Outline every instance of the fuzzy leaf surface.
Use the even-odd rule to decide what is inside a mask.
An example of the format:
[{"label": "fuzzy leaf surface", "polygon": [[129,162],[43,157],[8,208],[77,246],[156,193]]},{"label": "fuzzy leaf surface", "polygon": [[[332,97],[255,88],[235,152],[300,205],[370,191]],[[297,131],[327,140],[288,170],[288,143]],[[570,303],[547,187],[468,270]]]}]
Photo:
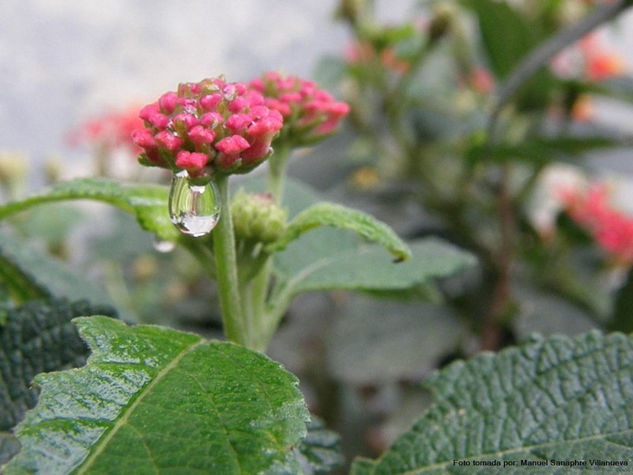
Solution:
[{"label": "fuzzy leaf surface", "polygon": [[4,468],[7,474],[30,472],[51,473],[122,473],[194,472],[223,474],[296,471],[299,465],[290,447],[298,445],[305,432],[309,416],[295,378],[267,357],[231,343],[205,340],[196,335],[148,325],[129,327],[117,320],[97,316],[74,320],[92,352],[86,366],[76,370],[38,375],[34,381],[41,387],[40,401],[15,431],[23,450]]},{"label": "fuzzy leaf surface", "polygon": [[[617,333],[605,336],[596,331],[573,338],[559,336],[538,340],[494,354],[485,353],[466,361],[459,361],[431,375],[424,384],[435,391],[435,402],[419,421],[380,458],[374,461],[360,459],[353,466],[353,474],[476,473],[525,473],[526,469],[544,473],[566,473],[569,467],[552,465],[551,461],[586,460],[589,468],[591,460],[631,461],[633,457],[633,337]],[[480,461],[517,461],[517,467],[470,466],[461,468],[453,464],[453,460]],[[548,466],[520,466],[521,461],[546,462]]]},{"label": "fuzzy leaf surface", "polygon": [[306,232],[318,227],[325,226],[352,231],[368,241],[379,244],[389,251],[399,260],[405,260],[411,258],[411,252],[408,247],[395,233],[389,226],[367,214],[338,204],[322,202],[309,207],[301,212],[289,223],[284,232],[269,248],[269,252],[276,252],[283,249],[291,242]]},{"label": "fuzzy leaf surface", "polygon": [[49,301],[31,301],[18,308],[6,310],[6,321],[0,328],[0,431],[6,431],[15,426],[23,417],[26,410],[36,405],[38,392],[31,384],[34,377],[39,373],[61,370],[79,366],[85,363],[88,352],[88,348],[79,336],[71,321],[75,317],[100,313],[113,314],[113,310],[88,304],[82,301],[70,303],[65,300],[53,300]]},{"label": "fuzzy leaf surface", "polygon": [[136,216],[138,222],[143,229],[154,233],[162,239],[176,241],[180,235],[170,222],[167,207],[169,191],[167,187],[156,185],[143,185],[123,184],[108,180],[85,178],[60,183],[41,193],[35,194],[22,200],[10,202],[0,206],[0,219],[35,206],[52,202],[71,200],[91,200],[107,203]]}]

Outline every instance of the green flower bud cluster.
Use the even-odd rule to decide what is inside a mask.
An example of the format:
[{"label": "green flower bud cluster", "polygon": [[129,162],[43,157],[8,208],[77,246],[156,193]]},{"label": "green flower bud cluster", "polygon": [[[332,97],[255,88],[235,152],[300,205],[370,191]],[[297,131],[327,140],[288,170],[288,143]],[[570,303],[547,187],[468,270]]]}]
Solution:
[{"label": "green flower bud cluster", "polygon": [[246,193],[241,189],[232,200],[231,211],[235,234],[237,239],[267,243],[275,241],[283,232],[286,225],[287,215],[287,211],[279,206],[271,193]]}]

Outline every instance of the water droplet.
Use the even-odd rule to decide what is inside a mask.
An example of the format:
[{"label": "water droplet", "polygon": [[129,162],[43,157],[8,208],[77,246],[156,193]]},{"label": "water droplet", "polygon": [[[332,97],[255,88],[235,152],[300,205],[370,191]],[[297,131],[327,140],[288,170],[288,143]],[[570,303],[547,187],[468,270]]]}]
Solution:
[{"label": "water droplet", "polygon": [[169,198],[169,211],[171,220],[178,230],[185,234],[198,237],[208,234],[215,226],[220,216],[220,208],[218,200],[218,195],[212,182],[202,185],[196,185],[192,183],[187,171],[183,170],[173,176]]},{"label": "water droplet", "polygon": [[153,246],[155,250],[161,253],[168,253],[172,251],[175,247],[175,243],[172,241],[163,240],[156,236],[153,242]]}]

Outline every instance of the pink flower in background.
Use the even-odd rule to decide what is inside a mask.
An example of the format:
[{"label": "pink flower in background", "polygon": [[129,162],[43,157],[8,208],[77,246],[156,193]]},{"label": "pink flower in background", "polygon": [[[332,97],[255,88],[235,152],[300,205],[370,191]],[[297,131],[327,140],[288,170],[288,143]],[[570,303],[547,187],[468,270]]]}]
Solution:
[{"label": "pink flower in background", "polygon": [[604,184],[597,184],[585,189],[564,189],[560,191],[561,198],[566,206],[566,211],[572,219],[591,234],[600,247],[610,254],[621,264],[628,265],[633,264],[633,217],[625,214],[614,207],[609,201],[608,190]]},{"label": "pink flower in background", "polygon": [[590,33],[575,44],[564,50],[552,60],[551,67],[554,73],[561,77],[568,78],[584,78],[594,81],[601,81],[624,74],[626,70],[626,64],[622,56],[608,47],[600,33]]},{"label": "pink flower in background", "polygon": [[400,58],[393,47],[386,47],[377,51],[370,42],[362,41],[346,44],[343,53],[343,57],[346,62],[351,65],[363,65],[370,64],[378,60],[377,64],[394,73],[401,75],[407,73],[410,68],[410,63],[404,59]]},{"label": "pink flower in background", "polygon": [[314,82],[293,76],[283,76],[275,72],[268,72],[261,77],[252,80],[249,86],[253,93],[264,96],[264,105],[284,116],[284,129],[281,134],[295,145],[301,145],[318,140],[335,131],[344,117],[349,113],[349,105],[343,102],[338,102],[327,92],[318,88]]},{"label": "pink flower in background", "polygon": [[138,115],[143,120],[144,128],[139,128],[132,133],[132,139],[143,151],[140,157],[141,164],[172,169],[185,169],[193,176],[217,174],[247,173],[265,160],[271,152],[271,142],[283,125],[283,117],[279,111],[266,105],[262,94],[249,88],[244,83],[228,83],[218,77],[194,83],[180,84],[177,92],[166,92],[157,101],[142,108]]},{"label": "pink flower in background", "polygon": [[481,94],[486,95],[492,92],[495,86],[495,82],[494,78],[489,70],[481,66],[475,66],[471,71],[469,76],[468,81],[472,88]]},{"label": "pink flower in background", "polygon": [[77,146],[83,144],[90,144],[106,150],[110,151],[116,148],[125,148],[134,154],[139,153],[139,147],[131,140],[131,133],[136,129],[143,126],[143,122],[138,116],[138,107],[131,107],[122,111],[114,111],[89,120],[83,123],[76,129],[71,131],[67,136],[67,140],[70,145]]}]

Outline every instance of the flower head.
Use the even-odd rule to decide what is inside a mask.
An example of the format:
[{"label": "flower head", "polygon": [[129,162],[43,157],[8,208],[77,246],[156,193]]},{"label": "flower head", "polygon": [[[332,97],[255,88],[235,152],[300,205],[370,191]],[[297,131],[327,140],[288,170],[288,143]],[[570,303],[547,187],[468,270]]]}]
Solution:
[{"label": "flower head", "polygon": [[595,184],[585,189],[561,189],[561,197],[566,205],[566,210],[570,217],[591,234],[600,247],[613,256],[620,263],[626,265],[633,263],[633,216],[627,215],[613,206],[609,201],[608,188],[602,184]]},{"label": "flower head", "polygon": [[133,142],[143,149],[140,159],[142,164],[172,169],[185,169],[194,177],[216,173],[227,174],[248,172],[267,158],[271,151],[271,142],[284,123],[282,114],[273,108],[267,107],[261,93],[251,90],[243,83],[228,83],[219,77],[194,83],[180,84],[177,91],[164,93],[157,101],[142,108],[138,115],[144,122],[144,128],[136,130],[132,133]]},{"label": "flower head", "polygon": [[143,126],[143,122],[138,116],[138,110],[135,106],[121,111],[113,111],[86,121],[80,125],[77,129],[71,131],[66,138],[71,145],[76,145],[88,143],[107,150],[111,150],[117,148],[125,148],[134,153],[138,153],[139,149],[136,144],[131,138],[132,132],[136,129]]},{"label": "flower head", "polygon": [[[285,124],[283,134],[296,145],[303,145],[320,139],[332,133],[339,125],[341,121],[349,112],[349,106],[343,102],[338,102],[327,92],[318,88],[314,82],[293,76],[283,76],[274,72],[268,72],[261,77],[253,80],[250,84],[251,92],[260,94],[264,96],[264,105],[276,111],[284,117]],[[253,131],[261,134],[265,138],[265,133],[261,126],[253,127]]]}]

